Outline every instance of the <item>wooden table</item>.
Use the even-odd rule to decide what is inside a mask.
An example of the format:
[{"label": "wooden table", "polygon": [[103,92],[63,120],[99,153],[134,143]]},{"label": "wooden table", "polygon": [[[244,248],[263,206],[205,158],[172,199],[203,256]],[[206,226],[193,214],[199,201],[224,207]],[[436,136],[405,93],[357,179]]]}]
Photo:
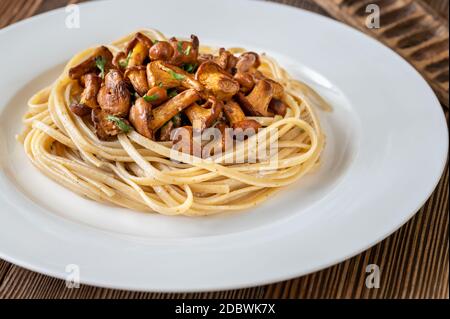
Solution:
[{"label": "wooden table", "polygon": [[[449,298],[449,221],[448,217],[449,177],[448,165],[436,191],[414,218],[392,235],[376,246],[357,256],[340,264],[310,275],[274,284],[246,289],[221,292],[183,294],[140,293],[106,289],[82,285],[79,289],[67,289],[63,281],[29,271],[4,261],[0,260],[0,298]],[[70,0],[1,0],[0,5],[0,28],[34,15],[78,1]],[[365,283],[367,274],[365,270],[368,264],[377,264],[380,268],[381,274],[380,289],[367,289]],[[312,0],[274,0],[281,2],[325,14]],[[429,0],[428,3],[448,19],[448,0]],[[448,121],[448,110],[446,112]]]}]

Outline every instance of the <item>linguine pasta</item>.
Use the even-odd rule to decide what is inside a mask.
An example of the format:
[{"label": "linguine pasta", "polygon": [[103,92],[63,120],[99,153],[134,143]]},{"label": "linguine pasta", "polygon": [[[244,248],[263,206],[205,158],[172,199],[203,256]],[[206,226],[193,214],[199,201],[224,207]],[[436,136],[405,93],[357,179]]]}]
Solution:
[{"label": "linguine pasta", "polygon": [[[208,215],[220,212],[241,210],[256,206],[280,189],[293,183],[314,170],[320,161],[320,157],[325,145],[325,137],[315,112],[319,108],[328,108],[326,102],[306,85],[291,78],[285,70],[273,59],[262,54],[259,70],[265,75],[283,85],[285,92],[284,103],[289,107],[285,116],[265,117],[251,117],[263,126],[256,134],[228,149],[214,159],[200,158],[190,154],[172,151],[172,142],[158,142],[143,136],[134,130],[119,135],[115,140],[101,141],[95,134],[91,123],[71,113],[69,107],[76,89],[74,82],[68,75],[68,70],[86,59],[92,54],[93,49],[88,49],[76,55],[69,61],[61,75],[53,84],[37,93],[29,101],[29,108],[23,120],[26,128],[19,138],[23,143],[26,154],[35,166],[50,178],[76,193],[92,200],[140,211],[155,212],[166,215]],[[276,144],[276,155],[263,161],[248,161],[249,153],[248,147],[263,136],[271,136],[258,145],[258,149],[266,150]],[[132,39],[133,33],[107,46],[112,53],[117,53]],[[166,41],[164,34],[154,30],[142,30],[141,32],[153,40]],[[200,52],[214,54],[218,50],[201,45]],[[228,160],[239,155],[244,162],[234,163]],[[241,54],[244,50],[237,48],[229,50],[234,54]]]}]

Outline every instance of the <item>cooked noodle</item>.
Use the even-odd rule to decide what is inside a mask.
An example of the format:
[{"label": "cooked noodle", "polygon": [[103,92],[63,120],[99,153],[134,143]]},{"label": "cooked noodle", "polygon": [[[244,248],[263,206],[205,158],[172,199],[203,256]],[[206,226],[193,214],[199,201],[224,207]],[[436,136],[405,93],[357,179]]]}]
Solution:
[{"label": "cooked noodle", "polygon": [[[312,90],[304,84],[292,79],[274,60],[262,54],[260,71],[270,78],[282,84],[286,92],[284,101],[289,107],[285,117],[263,118],[253,117],[265,128],[214,160],[200,159],[188,154],[171,151],[172,142],[155,142],[134,131],[119,135],[115,141],[100,141],[89,124],[70,112],[69,106],[73,98],[74,82],[68,75],[68,70],[90,56],[94,49],[88,49],[72,58],[59,78],[50,86],[35,94],[29,101],[29,107],[24,119],[26,127],[19,139],[23,142],[26,153],[35,166],[50,178],[73,191],[92,200],[141,211],[156,212],[167,215],[208,215],[220,212],[247,209],[264,201],[276,191],[295,182],[317,166],[325,144],[325,137],[315,111],[318,107],[327,108],[326,103]],[[273,131],[277,131],[278,152],[275,164],[262,162],[228,163],[223,159],[241,153],[246,160],[248,153],[244,148],[256,138]],[[134,32],[107,47],[114,53],[119,52],[132,37]],[[155,30],[142,30],[149,38],[164,41],[165,36]],[[217,52],[213,48],[202,46],[201,52]],[[265,145],[257,145],[264,149],[270,147],[268,138]],[[231,53],[242,53],[243,49],[231,49]]]}]

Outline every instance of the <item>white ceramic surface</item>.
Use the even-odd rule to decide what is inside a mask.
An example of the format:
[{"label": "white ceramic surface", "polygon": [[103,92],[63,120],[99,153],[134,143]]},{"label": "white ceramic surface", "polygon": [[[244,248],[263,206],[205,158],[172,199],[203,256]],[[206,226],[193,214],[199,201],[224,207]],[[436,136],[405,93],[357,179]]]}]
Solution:
[{"label": "white ceramic surface", "polygon": [[[201,0],[179,1],[127,1],[127,6],[141,9],[124,13],[123,0],[90,2],[80,6],[81,29],[69,29],[65,27],[66,12],[62,9],[41,15],[0,30],[0,69],[4,75],[0,81],[0,257],[27,268],[61,278],[66,277],[65,267],[69,264],[80,265],[81,282],[101,286],[126,289],[158,291],[200,291],[245,287],[282,280],[316,271],[355,255],[380,241],[407,221],[424,203],[435,187],[442,173],[448,149],[448,133],[442,109],[431,89],[415,70],[389,49],[351,28],[315,14],[282,5],[252,1],[219,1]],[[37,90],[51,83],[71,56],[87,47],[107,43],[133,31],[145,27],[157,28],[168,35],[187,36],[194,32],[203,43],[225,46],[241,46],[276,57],[292,75],[309,83],[333,105],[333,113],[319,113],[328,138],[321,169],[285,190],[266,203],[250,211],[203,218],[171,217],[133,212],[99,204],[81,198],[46,178],[29,163],[15,135],[21,131],[20,119],[25,111],[27,99]]]}]

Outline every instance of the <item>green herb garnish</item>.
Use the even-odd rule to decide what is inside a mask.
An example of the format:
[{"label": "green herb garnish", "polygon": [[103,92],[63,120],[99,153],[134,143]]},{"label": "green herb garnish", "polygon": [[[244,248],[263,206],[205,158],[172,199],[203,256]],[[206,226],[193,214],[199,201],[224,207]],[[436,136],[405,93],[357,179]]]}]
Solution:
[{"label": "green herb garnish", "polygon": [[183,44],[182,42],[178,42],[177,45],[177,49],[180,54],[183,54]]},{"label": "green herb garnish", "polygon": [[107,118],[107,120],[112,122],[117,125],[117,126],[123,133],[127,133],[131,131],[131,126],[127,124],[124,120],[118,117],[112,115],[108,115]]},{"label": "green herb garnish", "polygon": [[180,74],[177,73],[172,70],[169,69],[169,72],[172,77],[176,80],[182,80],[186,77],[184,75]]},{"label": "green herb garnish", "polygon": [[189,56],[189,55],[191,51],[192,47],[189,45],[184,52],[185,55],[188,56]]},{"label": "green herb garnish", "polygon": [[153,102],[159,99],[160,98],[159,94],[155,93],[157,94],[155,94],[148,96],[147,95],[143,96],[143,99],[147,102]]},{"label": "green herb garnish", "polygon": [[178,95],[178,93],[176,89],[171,89],[167,91],[167,94],[169,98],[172,98]]},{"label": "green herb garnish", "polygon": [[100,75],[103,80],[105,76],[105,71],[106,59],[102,56],[100,56],[96,58],[95,61],[97,68],[101,71]]},{"label": "green herb garnish", "polygon": [[131,58],[132,53],[131,49],[130,52],[129,52],[127,57],[124,61],[120,61],[119,64],[122,68],[126,68],[128,66],[130,58]]},{"label": "green herb garnish", "polygon": [[160,82],[158,85],[158,87],[162,88],[164,86],[163,82]]},{"label": "green herb garnish", "polygon": [[189,73],[193,73],[197,67],[197,65],[195,64],[184,64],[183,67],[184,70]]}]

